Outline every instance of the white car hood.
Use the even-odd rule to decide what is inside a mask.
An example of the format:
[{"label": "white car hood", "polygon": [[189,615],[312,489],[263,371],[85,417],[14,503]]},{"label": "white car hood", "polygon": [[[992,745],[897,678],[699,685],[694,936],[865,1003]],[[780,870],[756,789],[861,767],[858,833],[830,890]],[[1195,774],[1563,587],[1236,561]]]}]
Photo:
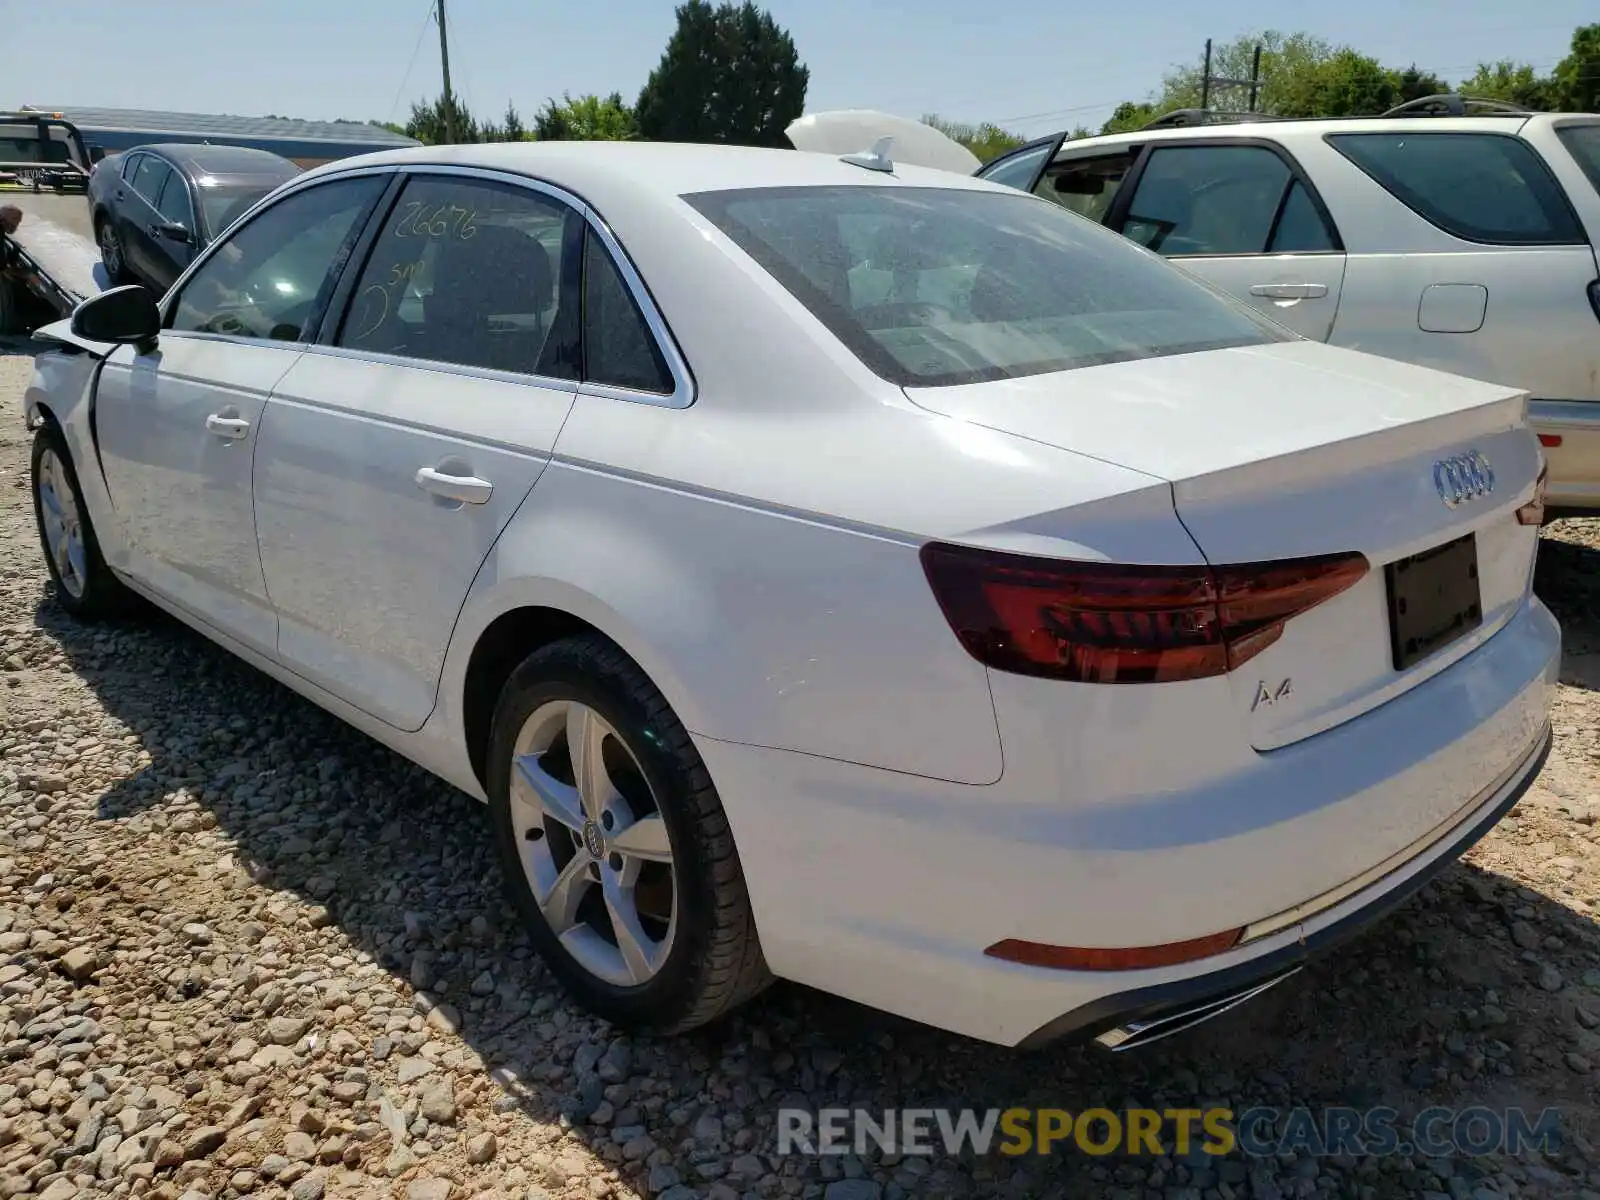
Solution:
[{"label": "white car hood", "polygon": [[786,134],[792,145],[800,151],[840,155],[869,151],[880,138],[893,137],[888,157],[898,164],[943,170],[970,176],[980,167],[980,160],[968,150],[938,130],[921,122],[871,110],[837,110],[802,116],[788,126]]}]

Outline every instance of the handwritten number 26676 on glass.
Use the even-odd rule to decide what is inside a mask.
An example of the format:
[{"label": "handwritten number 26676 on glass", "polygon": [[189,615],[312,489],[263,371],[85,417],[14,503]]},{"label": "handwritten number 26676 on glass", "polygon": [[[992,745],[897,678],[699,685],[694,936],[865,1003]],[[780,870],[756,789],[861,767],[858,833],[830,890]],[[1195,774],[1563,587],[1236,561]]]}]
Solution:
[{"label": "handwritten number 26676 on glass", "polygon": [[414,201],[405,205],[392,231],[395,238],[454,238],[458,240],[467,240],[476,235],[476,211],[451,204],[442,204],[431,210],[422,202]]}]

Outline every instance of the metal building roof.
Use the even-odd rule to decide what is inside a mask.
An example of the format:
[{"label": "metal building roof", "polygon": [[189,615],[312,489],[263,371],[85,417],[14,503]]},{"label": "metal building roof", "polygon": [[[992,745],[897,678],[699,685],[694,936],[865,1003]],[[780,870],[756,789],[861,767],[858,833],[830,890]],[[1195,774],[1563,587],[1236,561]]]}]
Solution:
[{"label": "metal building roof", "polygon": [[311,121],[272,117],[257,117],[89,107],[33,105],[33,110],[53,113],[58,112],[82,130],[116,130],[183,135],[368,144],[375,149],[418,145],[415,140],[374,125],[350,121]]}]

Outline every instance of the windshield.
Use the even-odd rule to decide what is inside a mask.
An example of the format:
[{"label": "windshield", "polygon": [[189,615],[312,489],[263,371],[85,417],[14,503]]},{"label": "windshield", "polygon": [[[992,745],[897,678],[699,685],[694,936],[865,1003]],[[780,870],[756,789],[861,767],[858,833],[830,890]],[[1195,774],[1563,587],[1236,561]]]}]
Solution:
[{"label": "windshield", "polygon": [[1117,235],[1026,194],[932,188],[833,186],[717,191],[683,197],[778,280],[876,373],[902,386],[941,386],[1017,377],[1113,362],[1289,340],[1294,337]]},{"label": "windshield", "polygon": [[214,239],[255,203],[278,185],[281,179],[257,185],[197,187],[203,218],[208,236]]}]

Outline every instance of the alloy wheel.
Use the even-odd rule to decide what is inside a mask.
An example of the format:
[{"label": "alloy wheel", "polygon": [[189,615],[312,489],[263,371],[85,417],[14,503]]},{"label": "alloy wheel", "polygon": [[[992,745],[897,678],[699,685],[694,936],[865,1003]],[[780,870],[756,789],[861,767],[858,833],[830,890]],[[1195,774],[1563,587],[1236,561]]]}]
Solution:
[{"label": "alloy wheel", "polygon": [[528,717],[515,742],[509,793],[511,819],[524,874],[543,917],[572,958],[588,973],[616,987],[637,987],[654,978],[668,959],[677,929],[678,885],[671,844],[658,801],[635,756],[612,725],[594,709],[578,701],[560,700],[543,704]]},{"label": "alloy wheel", "polygon": [[99,233],[99,244],[102,261],[108,274],[112,279],[116,279],[122,271],[121,248],[115,230],[108,221],[101,225]]},{"label": "alloy wheel", "polygon": [[54,450],[46,448],[40,458],[36,478],[45,543],[62,585],[74,598],[82,598],[87,581],[87,568],[82,518],[78,499],[62,462]]}]

